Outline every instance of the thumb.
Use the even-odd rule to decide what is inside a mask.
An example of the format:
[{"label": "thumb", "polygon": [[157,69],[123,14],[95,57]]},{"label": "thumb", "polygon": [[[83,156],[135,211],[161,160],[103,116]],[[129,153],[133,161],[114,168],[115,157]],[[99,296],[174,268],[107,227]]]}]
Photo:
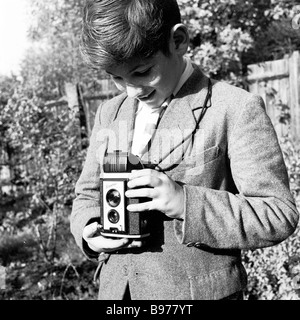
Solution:
[{"label": "thumb", "polygon": [[98,229],[100,226],[101,225],[96,222],[93,222],[93,223],[86,225],[83,231],[83,237],[86,241],[87,238],[89,238],[93,237],[98,230]]}]

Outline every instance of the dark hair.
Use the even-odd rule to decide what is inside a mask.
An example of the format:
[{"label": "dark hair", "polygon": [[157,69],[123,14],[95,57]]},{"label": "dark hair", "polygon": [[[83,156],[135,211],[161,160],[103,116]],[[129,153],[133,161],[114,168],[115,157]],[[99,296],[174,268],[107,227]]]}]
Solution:
[{"label": "dark hair", "polygon": [[124,62],[136,57],[149,58],[159,51],[162,51],[165,55],[169,55],[169,40],[172,27],[176,24],[181,22],[181,17],[179,8],[176,0],[87,0],[83,12],[81,51],[86,62],[94,68],[106,68],[110,66]]}]

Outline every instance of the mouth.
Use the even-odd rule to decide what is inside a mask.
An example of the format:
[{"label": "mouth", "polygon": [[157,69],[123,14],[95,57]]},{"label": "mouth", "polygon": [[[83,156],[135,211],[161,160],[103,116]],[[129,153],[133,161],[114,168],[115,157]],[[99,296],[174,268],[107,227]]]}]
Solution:
[{"label": "mouth", "polygon": [[142,101],[146,101],[151,100],[151,99],[154,95],[155,94],[155,90],[152,91],[152,92],[147,95],[139,97],[138,96],[138,100]]}]

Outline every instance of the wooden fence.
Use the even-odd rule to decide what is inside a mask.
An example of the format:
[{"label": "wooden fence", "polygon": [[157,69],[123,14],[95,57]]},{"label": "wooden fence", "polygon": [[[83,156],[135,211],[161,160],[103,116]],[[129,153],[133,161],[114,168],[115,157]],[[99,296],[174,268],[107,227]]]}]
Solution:
[{"label": "wooden fence", "polygon": [[101,93],[96,95],[92,95],[87,92],[83,92],[80,90],[78,90],[78,86],[71,84],[66,84],[66,100],[70,108],[76,107],[79,105],[82,109],[86,123],[86,127],[89,137],[94,123],[94,119],[97,109],[101,102],[105,101],[113,97],[119,92],[110,78],[108,79],[103,79],[99,81],[101,88]]},{"label": "wooden fence", "polygon": [[300,147],[300,56],[298,51],[295,51],[291,56],[287,56],[283,59],[250,65],[248,67],[248,73],[249,91],[261,95],[265,102],[267,112],[270,117],[278,135],[280,137],[287,133],[288,128],[287,125],[278,122],[278,118],[280,114],[280,110],[274,106],[278,103],[278,102],[288,107],[291,118],[290,126],[292,137],[297,147]]}]

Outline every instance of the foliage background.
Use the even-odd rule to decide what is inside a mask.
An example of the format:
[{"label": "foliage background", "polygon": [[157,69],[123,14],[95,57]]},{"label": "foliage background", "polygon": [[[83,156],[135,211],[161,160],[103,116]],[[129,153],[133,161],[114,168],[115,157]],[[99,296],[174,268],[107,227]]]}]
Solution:
[{"label": "foliage background", "polygon": [[[9,167],[12,173],[10,181],[0,181],[3,187],[7,182],[14,188],[2,189],[0,201],[0,263],[5,269],[5,289],[0,288],[0,299],[42,299],[46,300],[63,299],[96,299],[97,287],[92,281],[95,265],[85,259],[75,244],[69,230],[69,216],[74,193],[74,186],[82,167],[88,143],[85,128],[80,120],[80,109],[63,107],[51,102],[60,102],[66,94],[66,83],[78,84],[84,93],[91,94],[101,93],[100,79],[103,75],[101,69],[97,72],[90,70],[83,64],[78,48],[82,7],[84,0],[26,0],[30,9],[31,25],[28,35],[32,45],[23,60],[20,75],[0,76],[0,150],[6,150],[0,167]],[[191,39],[189,55],[209,75],[247,89],[247,65],[264,61],[279,59],[300,48],[299,29],[292,28],[292,20],[300,11],[300,1],[288,1],[268,0],[264,1],[218,0],[201,1],[191,0],[179,0],[183,21],[187,24]],[[249,280],[246,298],[265,300],[299,299],[300,287],[300,239],[298,229],[293,236],[277,246],[243,253],[244,264],[249,275]],[[288,133],[280,142],[289,173],[292,192],[299,204],[300,180],[300,160],[299,147],[294,145]],[[289,123],[289,108],[277,102],[273,105],[282,111],[278,121]]]}]

